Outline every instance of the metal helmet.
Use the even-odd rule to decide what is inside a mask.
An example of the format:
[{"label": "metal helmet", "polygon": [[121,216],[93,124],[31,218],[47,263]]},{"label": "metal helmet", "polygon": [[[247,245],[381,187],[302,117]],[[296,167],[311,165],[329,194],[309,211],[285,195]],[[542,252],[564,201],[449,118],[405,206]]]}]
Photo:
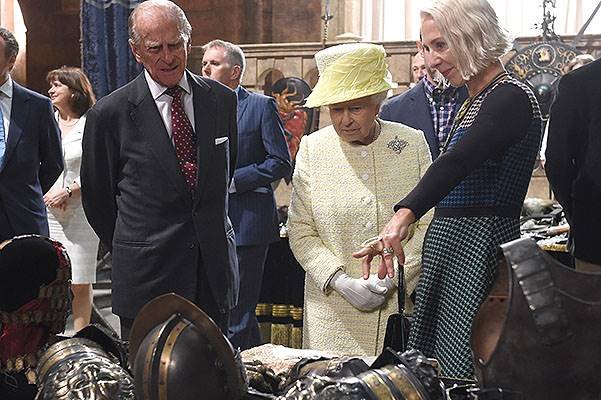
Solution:
[{"label": "metal helmet", "polygon": [[130,336],[130,362],[133,366],[137,400],[195,400],[199,399],[234,400],[240,399],[247,389],[246,374],[238,353],[234,352],[231,345],[211,319],[201,310],[191,302],[172,293],[158,297],[146,304],[135,319]]}]

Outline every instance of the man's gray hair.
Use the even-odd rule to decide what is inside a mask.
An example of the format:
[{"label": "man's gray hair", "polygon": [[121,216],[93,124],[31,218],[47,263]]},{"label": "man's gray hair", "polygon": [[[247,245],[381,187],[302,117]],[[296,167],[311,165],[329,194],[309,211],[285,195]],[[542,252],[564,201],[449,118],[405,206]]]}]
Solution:
[{"label": "man's gray hair", "polygon": [[161,10],[170,18],[176,21],[179,32],[186,45],[191,44],[191,36],[192,28],[183,10],[173,2],[168,0],[146,0],[135,7],[129,17],[128,26],[129,42],[134,45],[138,45],[141,39],[136,24],[138,16],[144,13],[148,13],[152,10]]},{"label": "man's gray hair", "polygon": [[4,27],[0,27],[0,36],[5,42],[5,58],[9,59],[18,55],[19,49],[19,45],[13,33]]},{"label": "man's gray hair", "polygon": [[228,63],[232,66],[239,65],[241,69],[240,77],[241,79],[244,72],[246,66],[244,53],[240,47],[232,43],[223,40],[215,39],[202,46],[203,51],[213,48],[221,48],[225,50],[226,58]]}]

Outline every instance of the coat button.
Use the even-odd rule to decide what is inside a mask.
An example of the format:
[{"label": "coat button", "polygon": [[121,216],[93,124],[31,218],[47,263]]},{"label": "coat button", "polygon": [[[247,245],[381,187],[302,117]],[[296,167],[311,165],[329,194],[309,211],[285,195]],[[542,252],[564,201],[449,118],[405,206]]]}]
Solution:
[{"label": "coat button", "polygon": [[366,173],[367,174],[363,174],[362,177],[363,180],[366,181],[369,179],[369,175]]},{"label": "coat button", "polygon": [[190,243],[189,246],[190,249],[194,249],[195,248],[195,244],[194,243]]}]

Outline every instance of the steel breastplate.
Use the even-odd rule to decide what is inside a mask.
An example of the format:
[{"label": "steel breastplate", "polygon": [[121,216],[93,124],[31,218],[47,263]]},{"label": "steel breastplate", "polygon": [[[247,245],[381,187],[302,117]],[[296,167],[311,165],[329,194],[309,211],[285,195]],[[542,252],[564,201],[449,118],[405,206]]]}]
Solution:
[{"label": "steel breastplate", "polygon": [[498,271],[499,278],[488,299],[481,306],[472,329],[472,347],[477,378],[481,387],[488,388],[495,387],[510,391],[521,392],[523,399],[534,400],[577,399],[584,400],[601,398],[601,381],[597,378],[601,365],[601,342],[598,337],[601,330],[601,274],[579,273],[560,264],[544,252],[530,239],[520,239],[502,246],[508,268],[508,280],[502,278],[503,262]]}]

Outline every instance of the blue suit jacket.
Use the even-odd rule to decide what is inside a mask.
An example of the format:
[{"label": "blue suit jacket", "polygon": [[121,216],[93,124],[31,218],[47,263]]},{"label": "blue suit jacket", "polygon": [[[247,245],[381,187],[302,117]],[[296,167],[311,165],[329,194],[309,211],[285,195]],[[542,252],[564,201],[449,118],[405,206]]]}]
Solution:
[{"label": "blue suit jacket", "polygon": [[23,87],[14,82],[10,124],[3,162],[0,166],[0,242],[19,234],[34,233],[44,235],[49,235],[46,209],[42,195],[51,188],[63,169],[63,157],[59,129],[54,118],[51,102],[48,98]]},{"label": "blue suit jacket", "polygon": [[[432,119],[425,92],[424,83],[423,78],[412,88],[388,100],[381,108],[380,117],[385,120],[402,123],[416,129],[423,131],[430,150],[433,161],[440,154],[438,138],[434,131]],[[459,88],[459,95],[456,110],[457,111],[467,97],[467,88],[463,86]]]},{"label": "blue suit jacket", "polygon": [[235,192],[230,194],[229,214],[235,233],[237,246],[268,244],[278,240],[278,222],[274,196],[271,183],[291,174],[291,162],[282,124],[274,99],[266,96],[250,92],[240,86],[238,97],[237,119],[238,123],[238,155],[234,178]]}]

